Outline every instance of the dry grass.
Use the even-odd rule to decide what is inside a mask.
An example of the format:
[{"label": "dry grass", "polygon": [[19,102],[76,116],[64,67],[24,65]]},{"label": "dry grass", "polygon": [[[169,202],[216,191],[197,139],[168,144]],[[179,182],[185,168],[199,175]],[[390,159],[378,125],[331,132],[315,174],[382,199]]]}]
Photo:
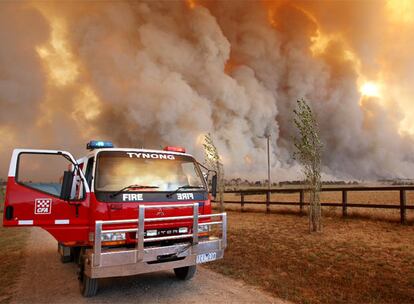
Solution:
[{"label": "dry grass", "polygon": [[27,237],[27,228],[11,228],[11,229],[2,227],[3,213],[0,213],[0,254],[0,303],[9,303],[11,300],[19,273],[23,264],[23,252],[25,245],[25,241]]},{"label": "dry grass", "polygon": [[299,303],[414,303],[414,227],[401,225],[384,221],[366,221],[355,219],[344,220],[335,216],[324,218],[324,231],[320,234],[309,235],[307,218],[295,215],[229,212],[229,245],[224,259],[208,265],[209,268],[260,287],[276,296]]}]

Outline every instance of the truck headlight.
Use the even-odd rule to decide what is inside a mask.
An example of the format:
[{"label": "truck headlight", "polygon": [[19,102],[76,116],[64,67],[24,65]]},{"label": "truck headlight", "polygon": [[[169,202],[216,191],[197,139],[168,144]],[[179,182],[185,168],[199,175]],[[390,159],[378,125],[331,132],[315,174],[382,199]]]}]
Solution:
[{"label": "truck headlight", "polygon": [[101,236],[101,241],[105,242],[114,241],[122,241],[126,239],[126,237],[125,233],[103,233]]},{"label": "truck headlight", "polygon": [[146,230],[145,232],[145,236],[150,237],[158,236],[157,235],[157,230]]}]

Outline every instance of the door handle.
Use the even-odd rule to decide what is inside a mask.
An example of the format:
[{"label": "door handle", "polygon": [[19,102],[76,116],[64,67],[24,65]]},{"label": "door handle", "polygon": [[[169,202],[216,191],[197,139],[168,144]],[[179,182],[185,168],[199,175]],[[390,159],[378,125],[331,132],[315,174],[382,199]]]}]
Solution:
[{"label": "door handle", "polygon": [[13,216],[13,206],[7,206],[6,209],[5,216],[7,220],[12,220]]}]

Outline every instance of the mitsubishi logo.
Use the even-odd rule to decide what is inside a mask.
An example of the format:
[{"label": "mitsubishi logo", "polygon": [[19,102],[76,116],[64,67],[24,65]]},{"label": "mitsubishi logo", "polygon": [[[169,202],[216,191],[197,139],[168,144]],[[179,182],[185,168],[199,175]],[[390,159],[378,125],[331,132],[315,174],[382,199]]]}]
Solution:
[{"label": "mitsubishi logo", "polygon": [[158,210],[156,216],[157,216],[161,217],[165,215],[165,214],[162,208],[158,208]]}]

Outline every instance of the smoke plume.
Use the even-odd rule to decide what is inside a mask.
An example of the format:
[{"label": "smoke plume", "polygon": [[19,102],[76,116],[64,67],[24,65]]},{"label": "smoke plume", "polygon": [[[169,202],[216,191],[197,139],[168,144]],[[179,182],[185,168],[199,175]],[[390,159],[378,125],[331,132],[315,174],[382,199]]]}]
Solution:
[{"label": "smoke plume", "polygon": [[16,147],[65,149],[80,157],[84,152],[85,143],[91,139],[113,140],[117,146],[159,148],[168,145],[180,145],[200,159],[203,155],[202,146],[203,134],[211,133],[217,145],[228,175],[253,179],[264,177],[267,159],[265,135],[271,134],[272,175],[275,180],[300,178],[300,171],[292,156],[295,131],[291,116],[297,99],[304,98],[309,101],[318,119],[325,148],[323,160],[325,176],[349,179],[410,178],[414,169],[414,108],[410,99],[414,94],[412,71],[414,67],[414,4],[410,1],[387,1],[344,2],[308,1],[252,1],[122,2],[8,2],[0,4],[0,139],[0,176],[5,176],[12,149]]}]

